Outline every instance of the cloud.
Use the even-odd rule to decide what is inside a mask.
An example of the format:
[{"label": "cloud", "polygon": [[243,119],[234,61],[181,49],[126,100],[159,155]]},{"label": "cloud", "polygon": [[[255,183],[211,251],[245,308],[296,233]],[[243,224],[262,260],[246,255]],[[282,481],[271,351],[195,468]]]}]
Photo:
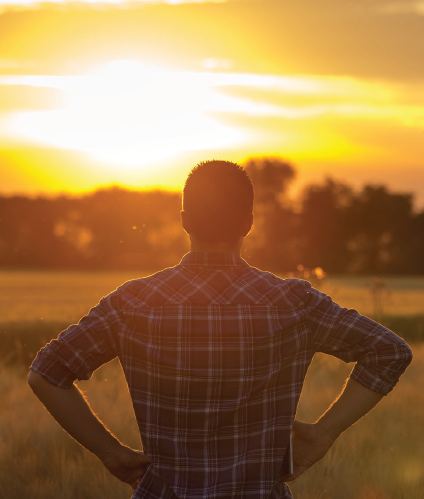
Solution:
[{"label": "cloud", "polygon": [[78,4],[97,5],[101,7],[120,6],[130,8],[136,8],[141,5],[167,4],[172,5],[184,4],[188,3],[192,4],[201,3],[222,3],[234,0],[0,0],[0,13],[8,10],[25,9],[34,9],[45,8],[46,5],[51,4],[66,4],[73,5]]},{"label": "cloud", "polygon": [[415,14],[420,16],[424,15],[424,1],[417,1],[409,2],[405,0],[401,2],[390,2],[386,4],[379,7],[378,11],[384,14],[392,15],[405,14]]},{"label": "cloud", "polygon": [[232,69],[232,68],[234,64],[232,60],[230,59],[207,58],[206,58],[201,61],[201,67],[206,70],[227,70]]},{"label": "cloud", "polygon": [[[129,161],[138,162],[142,156],[151,162],[159,149],[168,151],[223,147],[243,143],[259,150],[274,152],[282,147],[297,159],[311,156],[328,157],[348,155],[360,159],[377,157],[385,151],[395,151],[398,158],[409,134],[408,151],[421,150],[419,143],[424,125],[424,101],[422,97],[410,103],[404,96],[418,94],[419,86],[369,82],[344,77],[299,75],[295,76],[265,75],[203,71],[197,72],[161,70],[126,60],[111,62],[98,72],[83,76],[0,76],[0,94],[5,96],[3,107],[9,114],[9,121],[4,123],[4,129],[23,139],[60,147],[105,154],[116,161],[123,160],[125,151]],[[397,143],[394,134],[386,140],[386,134],[379,132],[388,124],[399,133]],[[62,99],[62,106],[55,105],[55,100]],[[146,157],[149,144],[151,156]],[[8,109],[10,101],[16,107]]]},{"label": "cloud", "polygon": [[[161,64],[193,70],[206,67],[216,70],[227,68],[231,61],[233,71],[250,73],[334,75],[399,80],[424,79],[424,66],[422,62],[422,48],[424,44],[424,31],[420,12],[422,2],[391,3],[383,0],[347,2],[328,0],[317,2],[291,2],[287,0],[236,1],[232,0],[221,3],[204,2],[175,5],[168,3],[152,3],[147,0],[127,4],[117,3],[103,9],[100,3],[79,3],[77,7],[45,7],[29,12],[10,12],[0,16],[0,30],[2,38],[2,60],[32,59],[39,61],[52,72],[65,71],[64,67],[72,63],[82,66],[112,58],[141,58]],[[128,11],[122,6],[132,6]]]},{"label": "cloud", "polygon": [[36,70],[40,68],[39,62],[35,60],[15,59],[0,59],[0,71],[5,71],[5,72],[9,71],[13,73],[17,70],[22,71],[29,71]]}]

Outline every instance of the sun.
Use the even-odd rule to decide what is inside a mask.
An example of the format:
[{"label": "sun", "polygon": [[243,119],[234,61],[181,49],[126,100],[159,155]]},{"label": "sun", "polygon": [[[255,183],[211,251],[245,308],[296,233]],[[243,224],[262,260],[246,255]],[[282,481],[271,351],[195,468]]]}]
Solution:
[{"label": "sun", "polygon": [[[183,151],[221,148],[232,144],[240,138],[237,130],[209,117],[207,104],[217,98],[209,84],[194,73],[171,71],[160,68],[149,67],[131,60],[111,61],[88,75],[63,77],[55,83],[65,89],[67,95],[64,108],[52,111],[25,112],[16,117],[16,128],[33,140],[61,148],[83,151],[103,163],[115,166],[121,171],[139,170],[141,166],[149,167]],[[46,75],[44,84],[49,85],[48,79]],[[38,79],[39,86],[44,83]]]}]

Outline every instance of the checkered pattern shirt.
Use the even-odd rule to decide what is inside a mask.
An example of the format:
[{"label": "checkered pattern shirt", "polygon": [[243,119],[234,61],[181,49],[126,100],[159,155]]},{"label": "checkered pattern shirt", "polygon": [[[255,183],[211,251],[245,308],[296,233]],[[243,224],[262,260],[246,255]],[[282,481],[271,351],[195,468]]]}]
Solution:
[{"label": "checkered pattern shirt", "polygon": [[283,279],[251,267],[237,255],[191,252],[184,256],[180,264],[148,277],[129,281],[104,298],[76,325],[71,326],[39,352],[31,368],[57,387],[70,388],[76,379],[88,379],[98,367],[114,358],[119,357],[129,388],[145,452],[152,462],[134,493],[133,498],[166,499],[292,498],[289,487],[278,479],[306,373],[315,353],[322,352],[335,356],[346,362],[357,362],[350,376],[370,389],[383,394],[390,392],[411,360],[411,352],[406,343],[392,332],[355,311],[342,308],[302,279]]}]

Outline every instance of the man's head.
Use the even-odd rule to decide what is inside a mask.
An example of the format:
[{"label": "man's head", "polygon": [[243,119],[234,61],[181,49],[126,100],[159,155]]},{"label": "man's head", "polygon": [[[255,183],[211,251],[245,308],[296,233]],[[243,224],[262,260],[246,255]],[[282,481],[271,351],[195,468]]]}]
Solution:
[{"label": "man's head", "polygon": [[212,160],[199,163],[193,168],[187,178],[183,191],[183,210],[185,214],[183,218],[184,228],[200,242],[211,244],[225,242],[231,244],[246,236],[251,227],[254,195],[252,182],[244,169],[235,163],[224,161]]}]

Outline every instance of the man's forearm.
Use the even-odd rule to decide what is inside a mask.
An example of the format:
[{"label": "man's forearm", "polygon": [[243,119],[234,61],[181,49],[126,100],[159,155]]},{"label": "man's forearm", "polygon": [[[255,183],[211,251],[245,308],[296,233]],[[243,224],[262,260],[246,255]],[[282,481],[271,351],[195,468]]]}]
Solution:
[{"label": "man's forearm", "polygon": [[358,382],[350,378],[340,396],[317,422],[316,424],[319,429],[323,431],[334,440],[343,432],[369,412],[384,396],[367,388]]},{"label": "man's forearm", "polygon": [[32,371],[29,375],[28,381],[35,394],[58,423],[78,442],[87,449],[96,455],[102,460],[106,458],[121,446],[120,442],[111,434],[94,414],[78,388],[74,386],[69,389],[65,389],[59,388],[49,383],[40,375]]},{"label": "man's forearm", "polygon": [[309,424],[295,420],[293,427],[293,449],[294,471],[290,477],[281,477],[287,481],[295,480],[307,469],[323,458],[340,434],[370,411],[380,400],[383,396],[365,387],[353,379],[349,379],[341,395],[315,424]]}]

